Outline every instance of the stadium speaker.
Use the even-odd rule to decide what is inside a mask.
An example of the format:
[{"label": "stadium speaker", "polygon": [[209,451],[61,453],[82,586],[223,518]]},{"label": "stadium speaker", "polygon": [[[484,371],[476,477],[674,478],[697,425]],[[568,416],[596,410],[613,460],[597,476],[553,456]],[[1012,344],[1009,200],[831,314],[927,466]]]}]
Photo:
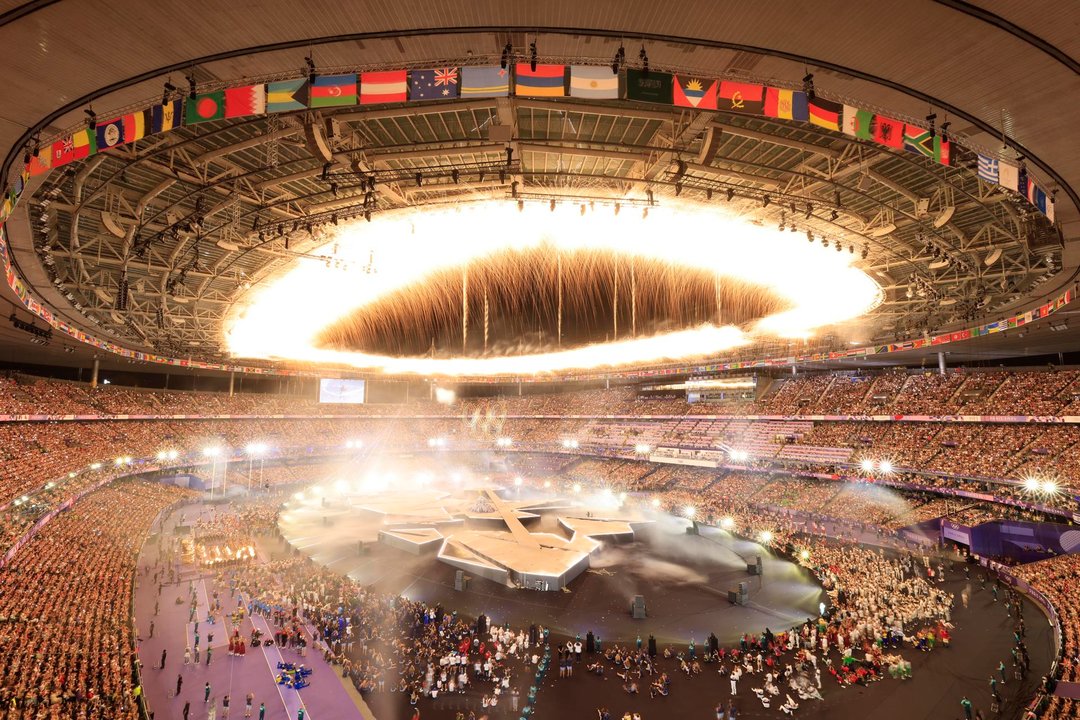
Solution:
[{"label": "stadium speaker", "polygon": [[749,583],[744,581],[738,584],[738,591],[737,604],[745,606],[748,602],[749,588]]},{"label": "stadium speaker", "polygon": [[646,608],[644,596],[639,594],[633,597],[631,605],[631,614],[633,619],[646,619]]},{"label": "stadium speaker", "polygon": [[762,561],[761,556],[755,556],[754,561],[747,564],[747,571],[749,575],[756,575],[760,576],[762,573]]},{"label": "stadium speaker", "polygon": [[463,591],[467,589],[468,582],[467,578],[462,570],[457,570],[455,573],[455,581],[454,585],[455,591]]},{"label": "stadium speaker", "polygon": [[697,522],[692,522],[690,527],[686,528],[686,535],[699,535],[699,528]]}]

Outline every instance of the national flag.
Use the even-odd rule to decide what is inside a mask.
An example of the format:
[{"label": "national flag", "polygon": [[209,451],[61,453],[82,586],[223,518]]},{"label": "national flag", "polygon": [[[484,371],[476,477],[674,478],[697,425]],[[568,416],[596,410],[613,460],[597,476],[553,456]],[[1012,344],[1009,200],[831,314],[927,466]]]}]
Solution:
[{"label": "national flag", "polygon": [[106,121],[98,121],[95,128],[95,140],[97,151],[101,152],[116,146],[136,141],[146,135],[146,123],[145,110]]},{"label": "national flag", "polygon": [[1014,192],[1018,191],[1019,183],[1019,166],[1003,161],[999,161],[998,166],[998,185]]},{"label": "national flag", "polygon": [[535,71],[529,63],[515,63],[515,95],[526,97],[566,97],[565,65],[537,64]]},{"label": "national flag", "polygon": [[949,164],[949,143],[942,140],[941,136],[929,130],[910,125],[905,125],[903,143],[906,150],[926,157],[943,164]]},{"label": "national flag", "polygon": [[224,90],[196,95],[196,98],[186,100],[185,119],[185,125],[192,125],[204,122],[223,119],[225,115],[224,99],[225,95]]},{"label": "national flag", "polygon": [[977,173],[980,179],[988,183],[997,184],[999,181],[999,162],[997,159],[979,154],[978,161]]},{"label": "national flag", "polygon": [[151,123],[150,111],[147,109],[124,115],[123,120],[124,143],[134,142],[144,137],[148,134]]},{"label": "national flag", "polygon": [[386,71],[361,73],[360,84],[360,104],[370,104],[404,102],[407,98],[407,73],[405,69]]},{"label": "national flag", "polygon": [[232,118],[266,114],[266,87],[262,84],[247,86],[229,88],[225,89],[225,118]]},{"label": "national flag", "polygon": [[123,144],[123,119],[119,117],[106,121],[98,121],[95,128],[96,136],[95,141],[99,152],[107,150],[118,145]]},{"label": "national flag", "polygon": [[445,67],[444,68],[409,71],[409,101],[415,101],[458,98],[460,94],[459,67]]},{"label": "national flag", "polygon": [[296,79],[272,82],[266,84],[266,113],[274,113],[304,110],[308,108],[310,97],[310,90],[308,81],[305,77]]},{"label": "national flag", "polygon": [[713,110],[717,109],[717,91],[718,81],[715,80],[684,76],[673,76],[673,97],[674,105],[684,107],[690,107]]},{"label": "national flag", "polygon": [[344,75],[321,76],[316,77],[310,85],[309,102],[311,108],[352,106],[357,104],[357,76],[353,74],[342,74]]},{"label": "national flag", "polygon": [[150,133],[153,134],[169,131],[180,126],[182,115],[182,100],[177,99],[158,105],[154,105],[150,110]]},{"label": "national flag", "polygon": [[891,148],[898,149],[902,148],[904,137],[904,122],[879,115],[875,115],[872,124],[872,134],[874,141],[880,144]]},{"label": "national flag", "polygon": [[576,65],[572,65],[570,75],[570,96],[591,99],[617,99],[619,95],[619,76],[606,67]]},{"label": "national flag", "polygon": [[842,104],[816,97],[808,101],[809,122],[816,126],[835,131],[840,131],[841,118],[844,108]]},{"label": "national flag", "polygon": [[1045,209],[1044,211],[1046,216],[1051,223],[1055,223],[1055,204],[1053,196],[1047,196],[1046,200]]},{"label": "national flag", "polygon": [[767,87],[765,93],[765,99],[763,111],[766,116],[780,119],[806,121],[808,117],[808,111],[807,96],[804,92],[772,87]]},{"label": "national flag", "polygon": [[50,150],[51,156],[51,167],[56,168],[74,161],[87,158],[96,152],[96,134],[88,129],[84,129],[76,132],[71,136],[53,143]]},{"label": "national flag", "polygon": [[670,105],[673,101],[673,75],[666,73],[628,69],[626,75],[626,99],[645,102],[666,104]]},{"label": "national flag", "polygon": [[31,156],[30,162],[27,166],[27,170],[31,176],[36,176],[44,174],[48,172],[52,169],[52,157],[49,148],[41,148],[36,156]]},{"label": "national flag", "polygon": [[461,89],[460,93],[462,97],[501,97],[509,95],[509,74],[508,70],[499,66],[468,66],[461,69]]},{"label": "national flag", "polygon": [[861,139],[868,140],[873,139],[872,129],[874,116],[872,112],[851,106],[845,105],[843,111],[843,130],[846,134],[854,136]]},{"label": "national flag", "polygon": [[727,81],[720,82],[718,109],[734,112],[759,115],[764,114],[764,87],[760,85]]}]

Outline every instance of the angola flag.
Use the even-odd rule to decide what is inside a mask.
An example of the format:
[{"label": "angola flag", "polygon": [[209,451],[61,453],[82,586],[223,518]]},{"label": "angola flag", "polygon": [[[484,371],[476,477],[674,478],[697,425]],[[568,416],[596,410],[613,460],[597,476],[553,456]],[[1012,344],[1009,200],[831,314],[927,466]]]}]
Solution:
[{"label": "angola flag", "polygon": [[765,97],[763,112],[767,117],[791,120],[804,121],[808,120],[808,106],[807,96],[805,92],[789,90],[780,88],[768,87],[765,91]]},{"label": "angola flag", "polygon": [[404,69],[380,72],[365,72],[361,74],[360,91],[360,104],[370,104],[404,102],[407,98],[407,72]]},{"label": "angola flag", "polygon": [[529,63],[515,63],[515,95],[526,97],[564,97],[566,93],[566,86],[565,79],[566,69],[565,65],[538,64],[534,71]]},{"label": "angola flag", "polygon": [[458,67],[443,67],[445,68],[409,71],[409,101],[416,101],[458,98],[460,94],[459,71]]},{"label": "angola flag", "polygon": [[628,69],[626,75],[626,99],[638,101],[671,105],[673,101],[673,78],[671,74],[652,71],[647,72],[640,70]]},{"label": "angola flag", "polygon": [[186,109],[185,125],[192,125],[204,122],[223,119],[225,115],[225,92],[222,90],[198,95],[193,99],[187,99],[186,104]]},{"label": "angola flag", "polygon": [[354,73],[345,75],[323,76],[316,77],[310,86],[310,108],[353,106],[357,104],[357,77]]},{"label": "angola flag", "polygon": [[182,115],[182,101],[178,99],[159,105],[153,106],[150,111],[151,120],[150,125],[150,133],[153,134],[169,131],[180,126]]},{"label": "angola flag", "polygon": [[760,85],[726,81],[721,81],[719,91],[718,109],[733,112],[760,115],[764,114],[764,87]]},{"label": "angola flag", "polygon": [[266,113],[274,113],[301,110],[307,109],[309,102],[309,87],[307,79],[303,78],[267,83],[266,88],[267,99],[266,108]]},{"label": "angola flag", "polygon": [[225,118],[232,118],[264,114],[266,110],[266,97],[265,84],[246,86],[225,89]]},{"label": "angola flag", "polygon": [[808,101],[808,119],[810,123],[816,126],[839,132],[841,119],[844,108],[842,104],[816,97]]},{"label": "angola flag", "polygon": [[682,76],[674,76],[673,87],[674,105],[684,107],[690,107],[713,110],[717,109],[717,90],[718,82],[714,80]]}]

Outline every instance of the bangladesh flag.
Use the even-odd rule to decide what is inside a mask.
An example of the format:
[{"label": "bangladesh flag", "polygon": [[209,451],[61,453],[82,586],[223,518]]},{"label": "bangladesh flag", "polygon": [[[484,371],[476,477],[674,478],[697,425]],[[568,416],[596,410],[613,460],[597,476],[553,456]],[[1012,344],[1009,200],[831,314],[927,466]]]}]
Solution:
[{"label": "bangladesh flag", "polygon": [[657,103],[669,105],[673,104],[673,78],[671,74],[652,71],[647,72],[628,68],[626,84],[626,99],[644,102]]},{"label": "bangladesh flag", "polygon": [[225,91],[221,91],[199,94],[195,98],[186,100],[186,110],[185,125],[192,125],[204,122],[223,119],[225,115]]}]

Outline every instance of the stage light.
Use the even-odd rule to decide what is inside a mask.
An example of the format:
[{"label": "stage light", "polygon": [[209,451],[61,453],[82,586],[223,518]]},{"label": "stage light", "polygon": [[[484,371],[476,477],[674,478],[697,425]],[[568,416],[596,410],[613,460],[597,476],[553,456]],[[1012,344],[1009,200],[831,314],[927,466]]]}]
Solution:
[{"label": "stage light", "polygon": [[217,447],[205,447],[202,452],[205,457],[218,457],[221,453],[221,448]]},{"label": "stage light", "polygon": [[512,446],[513,442],[511,438],[507,437],[500,437],[496,439],[496,445],[499,447],[506,448]]},{"label": "stage light", "polygon": [[868,473],[873,471],[874,467],[874,461],[870,459],[863,459],[860,464],[860,466],[863,471]]},{"label": "stage light", "polygon": [[318,496],[322,494],[322,490],[321,486],[315,485],[310,488],[310,492],[311,491],[313,495]]},{"label": "stage light", "polygon": [[879,464],[879,469],[881,473],[887,474],[892,473],[893,469],[893,465],[891,461],[887,460],[882,460]]},{"label": "stage light", "polygon": [[299,491],[295,493],[294,492],[293,498],[296,500],[303,500],[304,496],[304,492],[303,491]]},{"label": "stage light", "polygon": [[[68,474],[69,479],[76,477],[77,473],[73,471]],[[48,487],[50,486],[54,483],[50,483],[46,485]]]},{"label": "stage light", "polygon": [[576,493],[580,493],[582,489],[582,487],[580,483],[574,483],[572,487],[573,492]]},{"label": "stage light", "polygon": [[761,532],[759,537],[762,544],[766,544],[771,543],[774,537],[772,532],[766,530]]},{"label": "stage light", "polygon": [[438,403],[448,405],[453,403],[456,399],[456,392],[452,390],[444,388],[435,388],[435,398]]},{"label": "stage light", "polygon": [[523,482],[523,479],[519,476],[514,479],[514,485],[518,487],[522,486]]},{"label": "stage light", "polygon": [[683,513],[685,517],[692,520],[696,514],[696,509],[691,506],[687,506],[683,509]]},{"label": "stage light", "polygon": [[1053,495],[1057,493],[1058,489],[1058,482],[1051,480],[1047,480],[1042,483],[1042,490],[1045,494],[1049,495]]},{"label": "stage light", "polygon": [[658,497],[654,497],[651,501],[651,505],[655,508],[659,508],[661,505],[661,501]]},{"label": "stage light", "polygon": [[809,560],[810,554],[809,550],[803,549],[800,553],[800,558],[805,561],[805,560]]},{"label": "stage light", "polygon": [[91,470],[97,470],[101,468],[103,463],[97,462],[95,463],[94,463],[89,466]]},{"label": "stage light", "polygon": [[347,483],[343,480],[337,480],[334,484],[335,490],[340,494],[344,494],[348,488]]},{"label": "stage light", "polygon": [[643,455],[647,454],[651,452],[651,447],[647,444],[643,443],[639,443],[635,445],[635,452]]},{"label": "stage light", "polygon": [[550,488],[551,486],[551,481],[549,480],[545,480],[543,484],[543,487],[546,488]]},{"label": "stage light", "polygon": [[1030,492],[1035,492],[1039,490],[1041,486],[1041,483],[1039,479],[1034,477],[1029,477],[1024,480],[1024,488]]},{"label": "stage light", "polygon": [[259,455],[263,453],[268,449],[266,444],[262,443],[250,443],[245,447],[246,452],[250,455]]},{"label": "stage light", "polygon": [[733,529],[735,525],[735,520],[731,517],[724,517],[721,521],[720,525],[722,529],[729,530]]},{"label": "stage light", "polygon": [[157,460],[162,461],[166,460],[168,454],[166,450],[162,450],[157,452],[156,456]]}]

